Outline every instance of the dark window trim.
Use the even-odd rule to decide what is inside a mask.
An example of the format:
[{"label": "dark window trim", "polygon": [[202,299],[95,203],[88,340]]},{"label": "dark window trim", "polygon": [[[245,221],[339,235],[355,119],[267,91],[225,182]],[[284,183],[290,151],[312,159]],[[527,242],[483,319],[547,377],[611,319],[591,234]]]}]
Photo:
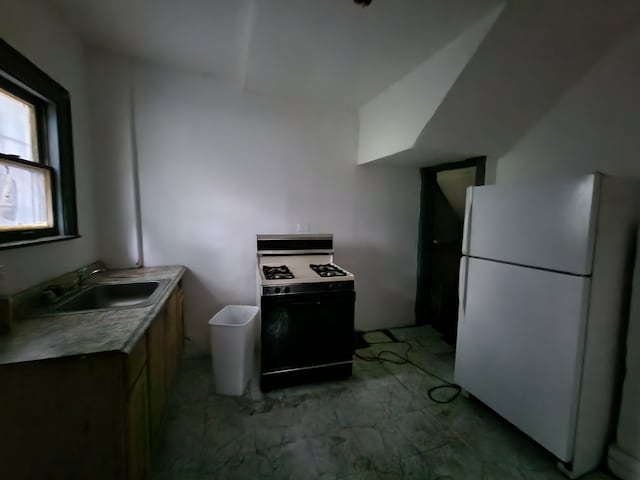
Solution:
[{"label": "dark window trim", "polygon": [[0,73],[3,85],[9,83],[42,100],[43,107],[36,114],[41,115],[39,125],[47,124],[48,137],[39,130],[39,162],[53,168],[55,172],[52,179],[52,202],[54,210],[54,228],[45,233],[42,229],[13,232],[0,232],[0,248],[9,243],[15,247],[41,243],[38,239],[48,238],[65,239],[78,237],[74,163],[70,97],[69,92],[38,67],[0,38]]},{"label": "dark window trim", "polygon": [[14,241],[12,242],[0,243],[0,251],[18,248],[28,246],[38,245],[52,243],[80,238],[81,238],[81,235],[60,235],[47,237],[43,237],[31,240]]}]

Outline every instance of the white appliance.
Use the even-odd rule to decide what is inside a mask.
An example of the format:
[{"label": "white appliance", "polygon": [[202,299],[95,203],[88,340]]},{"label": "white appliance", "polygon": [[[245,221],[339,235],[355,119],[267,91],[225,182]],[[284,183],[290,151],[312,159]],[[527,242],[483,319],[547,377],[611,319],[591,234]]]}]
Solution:
[{"label": "white appliance", "polygon": [[629,261],[640,211],[640,183],[594,174],[588,176],[527,184],[496,185],[468,188],[460,274],[460,307],[455,372],[455,379],[462,387],[549,450],[560,460],[559,468],[570,477],[577,477],[597,467],[603,460],[612,430],[612,413],[621,364],[621,338],[624,334],[626,297],[631,271]]},{"label": "white appliance", "polygon": [[640,413],[640,352],[640,232],[639,230],[630,310],[628,331],[626,343],[626,369],[615,444],[609,448],[608,459],[608,466],[615,475],[625,480],[640,480]]}]

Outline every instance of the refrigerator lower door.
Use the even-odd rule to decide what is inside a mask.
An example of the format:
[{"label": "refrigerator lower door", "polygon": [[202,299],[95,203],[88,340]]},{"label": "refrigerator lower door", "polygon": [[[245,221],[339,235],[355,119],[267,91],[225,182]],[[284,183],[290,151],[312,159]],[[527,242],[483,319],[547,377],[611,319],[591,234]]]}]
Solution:
[{"label": "refrigerator lower door", "polygon": [[460,314],[455,370],[455,379],[461,386],[550,451],[561,460],[567,462],[571,460],[573,448],[576,412],[581,366],[580,362],[585,328],[589,278],[569,275],[489,261],[463,257],[461,268]]}]

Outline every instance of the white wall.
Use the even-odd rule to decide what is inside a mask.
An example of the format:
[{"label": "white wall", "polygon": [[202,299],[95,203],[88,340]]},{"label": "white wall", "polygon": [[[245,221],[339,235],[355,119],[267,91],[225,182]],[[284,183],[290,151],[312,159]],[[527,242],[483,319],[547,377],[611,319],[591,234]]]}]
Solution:
[{"label": "white wall", "polygon": [[120,57],[116,57],[102,52],[92,52],[88,59],[88,68],[90,87],[93,94],[90,99],[92,136],[95,145],[99,146],[95,151],[95,179],[96,207],[100,214],[100,222],[96,225],[100,257],[112,268],[121,268],[134,267],[140,263],[138,224],[134,162],[135,149],[132,143],[132,126],[131,115],[133,102],[130,88],[132,81],[129,64]]},{"label": "white wall", "polygon": [[[182,264],[190,269],[184,280],[187,333],[199,352],[208,350],[208,319],[226,304],[254,304],[256,300],[256,233],[295,233],[297,224],[310,224],[311,232],[334,233],[337,262],[355,273],[357,294],[356,327],[366,329],[412,324],[415,293],[420,180],[418,169],[392,169],[357,165],[357,113],[233,91],[216,84],[214,80],[192,73],[138,63],[134,65],[135,133],[139,171],[145,265]],[[118,78],[127,67],[123,60],[118,68],[111,63],[112,59],[95,57],[93,71],[106,75],[111,68]],[[128,123],[124,108],[103,108],[116,118],[102,118],[101,125]],[[94,92],[92,103],[113,102],[115,98]],[[104,137],[111,140],[120,136],[117,126]],[[123,182],[126,175],[115,175],[109,181]],[[127,147],[110,145],[111,150],[127,151]],[[122,92],[119,102],[128,95]]]},{"label": "white wall", "polygon": [[585,173],[597,171],[612,175],[640,178],[640,64],[638,60],[640,49],[640,31],[637,30],[617,43],[580,82],[573,86],[553,108],[519,140],[511,150],[497,161],[497,182],[501,183],[539,177]]},{"label": "white wall", "polygon": [[70,92],[71,98],[79,229],[83,238],[64,242],[0,251],[0,265],[4,265],[0,279],[0,294],[10,294],[29,287],[36,283],[74,269],[97,259],[94,225],[92,182],[92,162],[88,124],[89,124],[85,75],[84,51],[79,41],[64,24],[55,11],[39,0],[0,0],[0,31],[3,39],[37,65]]}]

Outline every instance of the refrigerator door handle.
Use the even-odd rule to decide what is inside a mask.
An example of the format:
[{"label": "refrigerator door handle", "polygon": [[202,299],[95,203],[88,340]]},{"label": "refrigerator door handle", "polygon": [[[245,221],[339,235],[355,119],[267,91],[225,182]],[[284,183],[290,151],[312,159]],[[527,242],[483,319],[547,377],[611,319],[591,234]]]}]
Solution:
[{"label": "refrigerator door handle", "polygon": [[470,255],[470,225],[472,212],[473,192],[473,187],[469,186],[466,190],[466,196],[465,209],[463,230],[462,249],[462,255]]},{"label": "refrigerator door handle", "polygon": [[460,264],[459,287],[459,323],[464,323],[465,319],[466,308],[467,294],[467,273],[468,269],[467,267],[468,259],[466,256],[462,256]]}]

